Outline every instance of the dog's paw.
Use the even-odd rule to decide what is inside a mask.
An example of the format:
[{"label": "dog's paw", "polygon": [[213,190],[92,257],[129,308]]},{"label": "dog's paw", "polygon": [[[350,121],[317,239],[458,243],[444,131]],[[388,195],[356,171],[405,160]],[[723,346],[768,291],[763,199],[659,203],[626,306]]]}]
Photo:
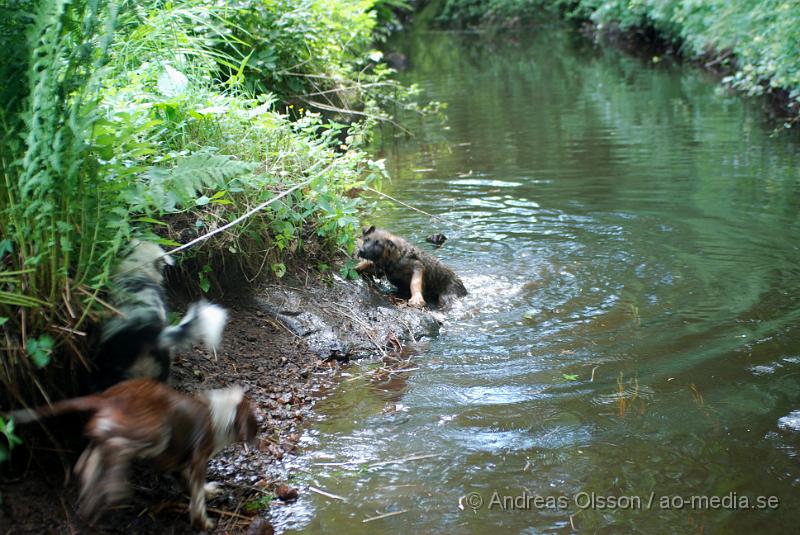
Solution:
[{"label": "dog's paw", "polygon": [[408,305],[412,307],[416,307],[421,308],[425,306],[425,301],[422,295],[416,295],[411,297],[408,301]]},{"label": "dog's paw", "polygon": [[374,262],[370,260],[361,260],[354,268],[355,272],[362,273],[372,271],[374,268]]},{"label": "dog's paw", "polygon": [[215,522],[206,516],[193,519],[192,524],[194,528],[204,531],[209,531],[213,530],[216,524]]},{"label": "dog's paw", "polygon": [[213,498],[217,496],[223,492],[223,490],[218,482],[209,482],[204,485],[204,490],[206,498],[209,499]]}]

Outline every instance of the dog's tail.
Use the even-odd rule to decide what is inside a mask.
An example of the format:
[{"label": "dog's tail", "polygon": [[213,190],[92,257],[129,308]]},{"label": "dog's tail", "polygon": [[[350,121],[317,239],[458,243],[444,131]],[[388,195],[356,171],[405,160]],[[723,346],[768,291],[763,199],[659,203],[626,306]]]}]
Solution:
[{"label": "dog's tail", "polygon": [[83,397],[61,400],[50,405],[46,405],[34,408],[22,409],[9,412],[4,415],[6,419],[13,419],[16,424],[25,424],[33,422],[49,417],[71,412],[83,412],[96,410],[100,407],[101,397],[96,395],[91,395]]},{"label": "dog's tail", "polygon": [[158,344],[160,349],[169,349],[201,341],[210,349],[215,349],[220,343],[224,327],[227,321],[227,311],[221,307],[202,300],[191,305],[182,321],[176,326],[171,326],[164,329],[159,336]]}]

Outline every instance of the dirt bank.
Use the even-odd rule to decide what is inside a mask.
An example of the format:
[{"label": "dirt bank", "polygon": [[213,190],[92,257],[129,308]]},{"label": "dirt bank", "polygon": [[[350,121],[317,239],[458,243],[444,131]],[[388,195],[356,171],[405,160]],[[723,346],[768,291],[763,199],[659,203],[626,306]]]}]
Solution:
[{"label": "dirt bank", "polygon": [[[323,283],[318,277],[302,277],[228,296],[220,302],[231,311],[223,345],[215,356],[199,349],[177,355],[170,383],[181,391],[191,392],[241,383],[257,403],[260,422],[259,446],[246,451],[240,444],[224,451],[209,463],[209,480],[221,482],[225,492],[209,502],[210,516],[219,521],[215,533],[271,533],[271,528],[261,517],[270,506],[278,486],[289,477],[283,461],[293,454],[315,404],[335,385],[338,371],[350,358],[384,357],[399,350],[398,342],[434,334],[438,329],[437,313],[410,309],[362,281],[345,281],[334,277]],[[92,528],[76,516],[77,485],[72,477],[65,484],[65,466],[72,466],[83,444],[73,438],[57,453],[34,447],[29,450],[15,450],[15,471],[0,478],[0,533],[192,533],[188,520],[188,498],[172,478],[155,474],[138,464],[132,471],[133,496],[109,512]],[[81,425],[81,421],[70,420],[52,423],[52,433],[58,437]]]}]

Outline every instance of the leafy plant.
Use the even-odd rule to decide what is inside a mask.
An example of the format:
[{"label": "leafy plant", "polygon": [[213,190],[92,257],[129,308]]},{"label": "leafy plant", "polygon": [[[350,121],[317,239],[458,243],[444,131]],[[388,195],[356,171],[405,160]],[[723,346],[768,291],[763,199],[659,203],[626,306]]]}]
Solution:
[{"label": "leafy plant", "polygon": [[54,340],[48,335],[43,335],[37,338],[29,338],[27,341],[27,354],[37,368],[43,368],[49,364],[54,346]]},{"label": "leafy plant", "polygon": [[[5,353],[13,365],[3,366],[0,378],[6,394],[17,397],[32,381],[27,362],[34,364],[34,368],[45,367],[56,344],[55,339],[41,333],[51,325],[67,326],[62,337],[78,330],[90,312],[96,291],[108,278],[117,251],[130,233],[121,204],[114,200],[115,185],[105,180],[93,150],[94,126],[99,116],[100,89],[107,70],[108,46],[114,31],[117,9],[111,2],[19,2],[19,8],[29,7],[30,16],[12,15],[14,23],[2,39],[19,61],[17,78],[5,81],[2,91],[14,105],[0,110],[0,125],[4,130],[0,146],[0,171],[5,188],[0,201],[0,226],[4,237],[3,262],[7,270],[0,275],[0,315],[9,319],[3,326],[9,346]],[[30,359],[13,357],[27,346]],[[81,299],[73,299],[73,291],[80,292]],[[25,333],[33,336],[26,342]]]},{"label": "leafy plant", "polygon": [[243,509],[248,512],[255,512],[267,509],[269,508],[271,503],[275,498],[274,496],[270,495],[263,495],[257,499],[247,502],[243,505]]},{"label": "leafy plant", "polygon": [[206,264],[198,271],[199,285],[203,293],[208,293],[211,287],[211,283],[208,277],[209,273],[212,271],[212,267],[208,264]]},{"label": "leafy plant", "polygon": [[12,449],[23,442],[14,433],[14,420],[6,420],[0,416],[0,432],[5,438],[6,444],[0,444],[0,463],[4,462],[8,457]]}]

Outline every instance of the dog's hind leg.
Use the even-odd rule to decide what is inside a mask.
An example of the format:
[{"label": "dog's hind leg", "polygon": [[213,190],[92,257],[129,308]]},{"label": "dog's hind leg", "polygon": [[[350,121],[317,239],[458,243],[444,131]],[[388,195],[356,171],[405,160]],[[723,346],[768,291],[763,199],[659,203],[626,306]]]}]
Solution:
[{"label": "dog's hind leg", "polygon": [[82,453],[73,470],[79,478],[80,482],[80,490],[79,499],[81,516],[87,517],[91,516],[98,507],[101,496],[97,495],[89,495],[90,491],[96,488],[96,485],[101,476],[103,467],[101,450],[91,443]]},{"label": "dog's hind leg", "polygon": [[[204,484],[204,491],[206,499],[211,499],[221,494],[223,491],[219,482],[208,482]],[[188,466],[187,468],[182,469],[180,481],[181,481],[183,490],[187,493],[191,493],[190,474],[190,470]]]},{"label": "dog's hind leg", "polygon": [[141,449],[141,445],[124,438],[116,438],[91,445],[84,451],[75,467],[75,471],[79,476],[81,483],[81,488],[79,498],[79,514],[91,523],[95,522],[104,508],[123,499],[128,494],[127,477],[127,469],[130,462]]},{"label": "dog's hind leg", "polygon": [[194,455],[188,468],[184,473],[189,475],[187,476],[190,494],[190,517],[192,525],[198,529],[207,530],[213,529],[215,524],[212,520],[208,518],[206,508],[206,492],[205,485],[207,458],[199,458],[199,455]]}]

